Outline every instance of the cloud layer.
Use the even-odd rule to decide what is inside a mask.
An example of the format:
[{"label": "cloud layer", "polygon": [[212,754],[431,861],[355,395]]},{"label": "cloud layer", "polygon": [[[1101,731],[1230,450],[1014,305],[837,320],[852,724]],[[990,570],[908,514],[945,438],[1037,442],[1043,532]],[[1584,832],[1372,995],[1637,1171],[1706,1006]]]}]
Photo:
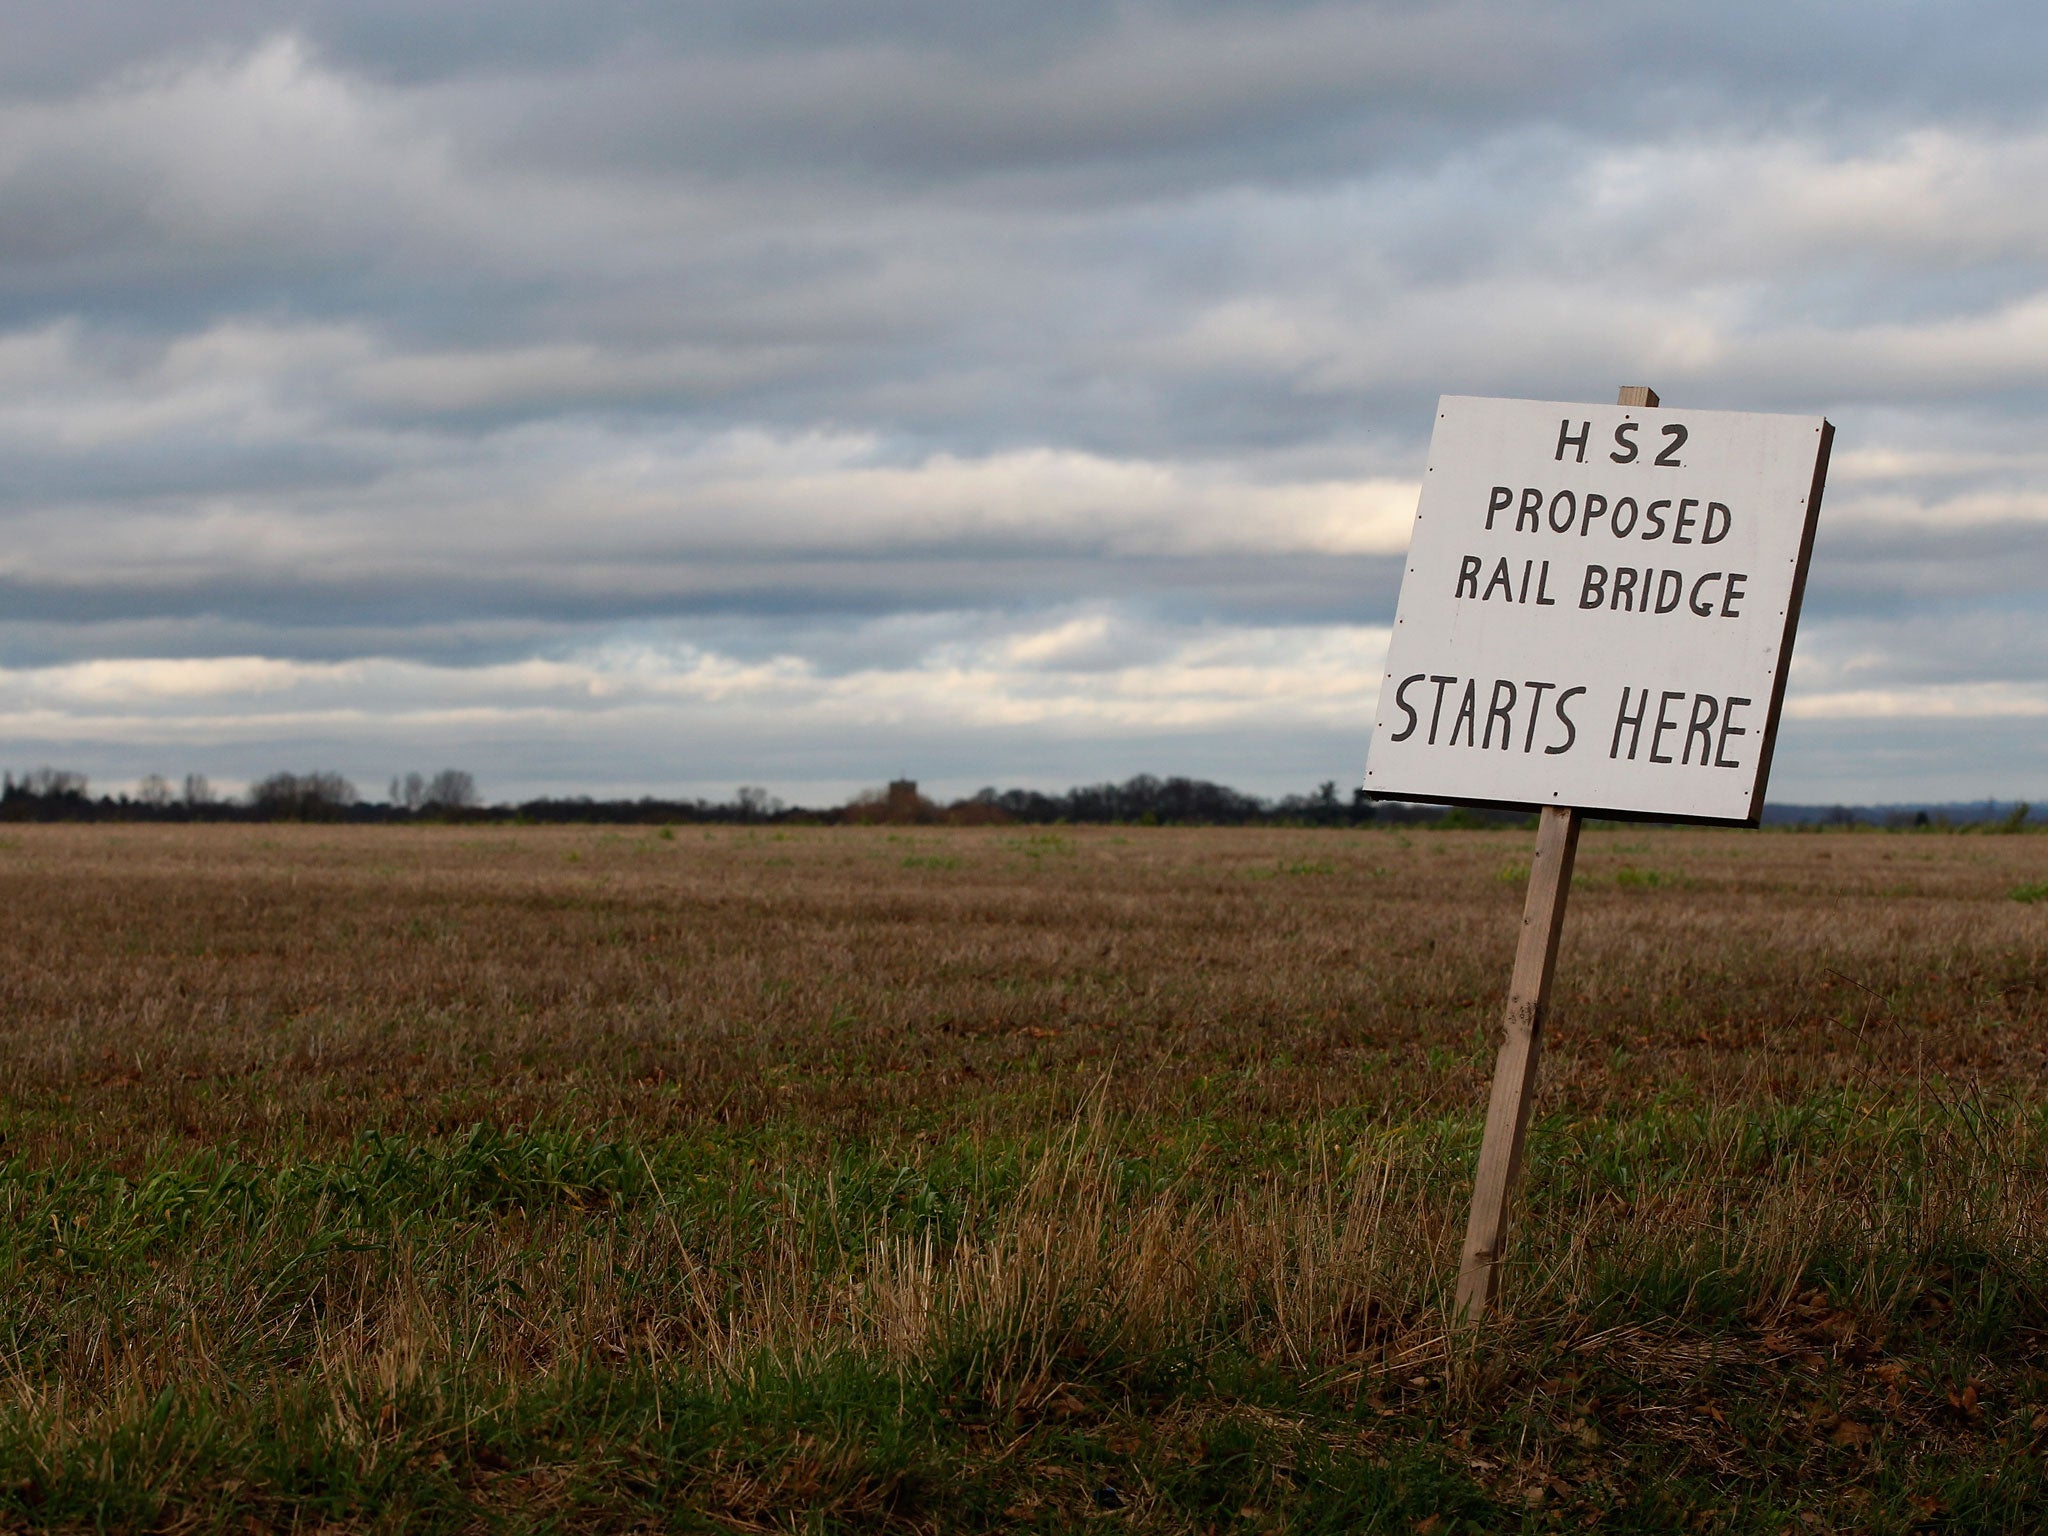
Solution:
[{"label": "cloud layer", "polygon": [[493,793],[719,791],[742,779],[813,798],[907,771],[945,788],[1186,770],[1273,792],[1358,772],[1434,395],[1459,391],[1596,399],[1643,380],[1677,403],[1829,413],[1839,445],[1773,787],[1778,799],[1889,799],[2038,791],[2048,603],[2048,125],[2032,70],[2048,27],[2022,6],[1628,7],[1600,4],[683,5],[237,5],[165,0],[109,26],[11,4],[0,91],[0,711],[14,758],[84,768],[105,784],[195,769],[229,780],[317,762],[373,783],[401,768],[460,761]]}]

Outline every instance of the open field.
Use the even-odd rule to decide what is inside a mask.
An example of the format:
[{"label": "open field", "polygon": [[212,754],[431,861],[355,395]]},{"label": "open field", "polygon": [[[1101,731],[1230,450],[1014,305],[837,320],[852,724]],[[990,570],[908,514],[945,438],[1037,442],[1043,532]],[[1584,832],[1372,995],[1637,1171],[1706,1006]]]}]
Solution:
[{"label": "open field", "polygon": [[256,1529],[2033,1530],[2048,1506],[2048,836],[1596,831],[1583,838],[1504,1313],[1471,1345],[1442,1327],[1533,833],[1124,829],[23,827],[0,828],[0,1523],[74,1528]]}]

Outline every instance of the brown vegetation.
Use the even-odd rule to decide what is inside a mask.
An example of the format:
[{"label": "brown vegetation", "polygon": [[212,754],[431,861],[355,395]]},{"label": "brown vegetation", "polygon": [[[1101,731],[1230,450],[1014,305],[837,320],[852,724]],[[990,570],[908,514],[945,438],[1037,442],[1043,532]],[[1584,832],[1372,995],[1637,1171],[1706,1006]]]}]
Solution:
[{"label": "brown vegetation", "polygon": [[[4,1274],[11,1361],[0,1426],[0,1512],[144,1524],[386,1513],[453,1528],[506,1514],[606,1527],[679,1507],[740,1529],[829,1520],[918,1529],[1073,1523],[1114,1509],[1140,1528],[1192,1529],[1243,1509],[1304,1526],[1317,1508],[1392,1522],[1622,1518],[1761,1530],[1795,1506],[1880,1529],[1963,1509],[1984,1530],[2031,1493],[2047,1385],[2030,1363],[2048,1316],[2048,1197],[2040,1180],[2046,905],[2012,898],[2048,873],[2040,837],[1594,830],[1582,842],[1508,1308],[1475,1354],[1444,1333],[1442,1311],[1518,912],[1527,832],[950,829],[48,827],[0,837]],[[871,1403],[805,1419],[775,1382],[824,1381],[848,1361],[892,1384]],[[286,1469],[317,1453],[350,1491],[321,1506]],[[204,1436],[161,1429],[165,1402]],[[575,1395],[603,1381],[608,1420]]]},{"label": "brown vegetation", "polygon": [[[560,1115],[662,1128],[787,1117],[849,1130],[916,1110],[956,1123],[1062,1114],[1098,1090],[1114,1110],[1290,1116],[1358,1106],[1391,1119],[1470,1111],[1480,1100],[1519,907],[1528,834],[1190,830],[542,829],[93,828],[24,826],[0,840],[6,925],[0,1084],[18,1105],[67,1096],[109,1154],[166,1133],[254,1151],[271,1142]],[[1618,831],[1587,834],[1566,933],[1544,1089],[1548,1106],[1612,1112],[1679,1087],[1714,1101],[1750,1104],[1839,1084],[2038,1083],[2043,1070],[2043,907],[2008,899],[2048,863],[2036,838]]]}]

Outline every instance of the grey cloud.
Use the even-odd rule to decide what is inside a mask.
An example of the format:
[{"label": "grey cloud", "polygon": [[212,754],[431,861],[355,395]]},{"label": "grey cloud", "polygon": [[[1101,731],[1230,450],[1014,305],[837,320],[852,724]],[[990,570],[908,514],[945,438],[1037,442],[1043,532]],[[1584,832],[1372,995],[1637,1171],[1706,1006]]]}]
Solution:
[{"label": "grey cloud", "polygon": [[1859,721],[1794,720],[1783,729],[1770,785],[1770,798],[1787,803],[1883,804],[1919,800],[1951,802],[2014,797],[2003,785],[2018,784],[2018,795],[2038,795],[2040,772],[2027,766],[2038,761],[2045,720],[2038,715],[1982,719],[1893,717]]},{"label": "grey cloud", "polygon": [[[1640,379],[1699,406],[1831,411],[1844,453],[1809,597],[1804,678],[1831,690],[2024,681],[2012,658],[2039,640],[2048,466],[2027,457],[2048,406],[2048,135],[2035,78],[2048,23],[2029,7],[1286,4],[813,5],[237,4],[168,0],[95,22],[86,8],[0,6],[0,641],[0,666],[37,668],[100,657],[393,658],[471,670],[643,640],[832,677],[927,668],[1073,622],[1044,684],[1086,694],[1117,661],[1169,654],[1190,632],[1387,623],[1400,562],[1319,523],[1318,485],[1413,480],[1437,391],[1599,398]],[[1103,717],[1092,729],[904,738],[964,781],[1179,768],[1278,790],[1351,737],[1301,718],[1273,728],[1274,764],[1230,763],[1231,731],[1160,731]],[[728,758],[761,753],[794,783],[870,780],[891,739],[763,705],[724,716]],[[649,785],[705,743],[697,714],[662,751],[610,757],[511,719],[474,738],[500,781],[589,785],[596,761]],[[1810,782],[1856,772],[1857,725],[1806,720],[1779,758],[1803,798],[1869,798]],[[375,724],[397,699],[365,681],[348,731],[305,737],[306,751],[454,726]],[[2008,789],[2039,772],[2013,724],[1969,726]],[[1932,729],[1892,722],[1897,783],[1946,775]],[[126,762],[85,725],[46,744]],[[1285,646],[1247,665],[1287,689]]]},{"label": "grey cloud", "polygon": [[2031,606],[2037,602],[2048,565],[2048,522],[1990,523],[1960,528],[1877,526],[1830,528],[1817,540],[1808,611],[1826,616],[1840,614],[1868,617],[1894,615],[1913,607],[1992,610],[2009,605]]},{"label": "grey cloud", "polygon": [[[389,576],[357,581],[278,577],[242,582],[217,577],[189,583],[38,585],[0,579],[0,642],[10,656],[68,660],[93,655],[211,655],[263,653],[309,660],[368,654],[441,661],[453,655],[500,658],[605,630],[654,621],[686,622],[692,632],[726,643],[740,620],[769,626],[744,652],[781,649],[819,658],[839,655],[848,626],[885,618],[959,614],[1030,616],[1076,604],[1105,603],[1167,620],[1257,624],[1389,623],[1399,582],[1398,558],[1316,556],[1068,562],[1028,555],[999,562],[954,557],[679,564],[627,584],[595,573],[553,583],[483,573],[469,582]],[[109,650],[115,636],[135,649]]]}]

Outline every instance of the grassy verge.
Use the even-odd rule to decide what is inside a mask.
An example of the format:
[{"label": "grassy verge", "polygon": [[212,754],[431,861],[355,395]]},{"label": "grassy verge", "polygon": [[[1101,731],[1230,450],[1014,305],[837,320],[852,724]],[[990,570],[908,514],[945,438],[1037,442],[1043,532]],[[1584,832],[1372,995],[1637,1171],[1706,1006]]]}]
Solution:
[{"label": "grassy verge", "polygon": [[1506,1311],[1475,1340],[1447,1337],[1442,1310],[1477,1127],[1463,1118],[1398,1125],[1330,1115],[1291,1126],[1091,1114],[1050,1134],[834,1142],[797,1123],[664,1139],[541,1126],[412,1139],[365,1135],[333,1158],[243,1161],[163,1143],[123,1163],[17,1160],[0,1170],[0,1518],[54,1528],[631,1528],[1296,1530],[1713,1529],[2023,1530],[2048,1497],[2038,1446],[2048,1419],[2042,1115],[2022,1102],[1842,1093],[1755,1111],[1673,1105],[1539,1124]]}]

